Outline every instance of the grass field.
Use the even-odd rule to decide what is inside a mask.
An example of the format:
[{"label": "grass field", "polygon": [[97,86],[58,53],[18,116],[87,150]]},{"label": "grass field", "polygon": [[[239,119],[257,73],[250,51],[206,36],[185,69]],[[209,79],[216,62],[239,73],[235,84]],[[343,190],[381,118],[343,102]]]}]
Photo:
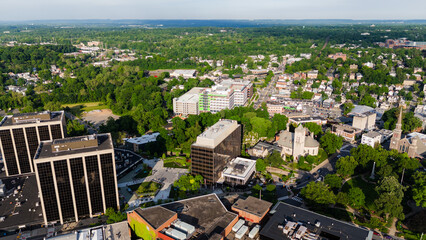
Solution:
[{"label": "grass field", "polygon": [[81,116],[81,113],[86,112],[88,112],[94,110],[109,109],[109,107],[103,103],[101,102],[89,102],[87,103],[82,103],[68,104],[64,104],[60,107],[66,108],[64,107],[68,107],[71,109],[71,113],[75,115],[76,116]]},{"label": "grass field", "polygon": [[189,168],[190,164],[191,163],[186,162],[186,158],[184,157],[170,157],[165,159],[164,158],[164,163],[163,167],[176,168],[182,168],[186,169]]},{"label": "grass field", "polygon": [[157,191],[157,190],[161,188],[161,184],[155,182],[151,182],[151,181],[149,182],[144,182],[140,184],[138,184],[127,186],[133,191],[137,191],[135,192],[139,194],[148,193],[152,193]]},{"label": "grass field", "polygon": [[360,177],[355,177],[357,178],[352,179],[345,183],[343,187],[342,186],[342,191],[348,193],[351,187],[359,187],[363,192],[365,196],[365,207],[370,210],[375,210],[375,207],[374,200],[378,198],[378,195],[374,188],[375,188],[375,185],[367,182],[365,181]]}]

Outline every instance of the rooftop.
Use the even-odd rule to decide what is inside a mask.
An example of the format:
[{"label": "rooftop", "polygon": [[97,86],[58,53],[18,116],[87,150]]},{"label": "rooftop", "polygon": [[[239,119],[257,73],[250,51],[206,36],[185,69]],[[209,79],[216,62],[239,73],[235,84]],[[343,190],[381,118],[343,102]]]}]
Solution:
[{"label": "rooftop", "polygon": [[236,177],[244,178],[251,172],[250,170],[254,168],[256,164],[256,161],[254,160],[237,157],[229,162],[226,166],[226,170],[222,173],[225,175]]},{"label": "rooftop", "polygon": [[176,101],[181,102],[189,102],[198,103],[199,98],[199,94],[203,92],[206,88],[197,87],[195,87],[190,90],[183,95],[177,98],[176,97]]},{"label": "rooftop", "polygon": [[208,128],[201,134],[197,137],[197,141],[193,145],[199,146],[203,146],[213,148],[215,147],[234,131],[234,130],[238,128],[239,125],[237,121],[233,120],[222,119],[212,126]]},{"label": "rooftop", "polygon": [[160,134],[161,133],[155,132],[157,133],[147,134],[146,134],[140,137],[131,138],[129,139],[125,138],[124,140],[127,142],[134,144],[143,144],[151,142],[155,142]]},{"label": "rooftop", "polygon": [[272,205],[272,203],[250,196],[246,199],[239,199],[232,207],[252,214],[260,217],[264,216],[265,213],[268,212]]},{"label": "rooftop", "polygon": [[369,132],[363,135],[364,136],[368,137],[373,138],[381,136],[382,135],[378,132],[374,131],[369,131]]},{"label": "rooftop", "polygon": [[297,226],[299,226],[299,230],[305,229],[302,234],[310,234],[310,236],[317,236],[311,239],[319,239],[320,235],[324,239],[326,239],[372,240],[373,232],[356,226],[350,223],[331,218],[308,210],[290,205],[285,203],[279,202],[273,208],[275,211],[267,223],[260,232],[261,235],[270,239],[288,240],[292,239],[289,235],[284,233],[283,229],[278,227],[279,225],[284,226],[288,223],[294,222],[294,230],[297,230]]},{"label": "rooftop", "polygon": [[94,227],[95,228],[90,228],[74,231],[74,232],[49,238],[46,239],[53,240],[101,240],[105,239],[112,240],[130,240],[131,238],[129,233],[129,229],[127,221],[123,221],[117,223]]},{"label": "rooftop", "polygon": [[82,136],[55,140],[51,141],[42,141],[36,154],[35,159],[36,160],[53,157],[70,155],[77,154],[83,154],[89,152],[100,151],[104,150],[113,149],[113,145],[111,137],[109,133],[105,134],[101,134]]},{"label": "rooftop", "polygon": [[61,121],[64,116],[64,111],[51,112],[49,111],[43,111],[45,112],[25,113],[20,113],[9,116],[5,116],[5,118],[0,122],[0,126],[7,126],[18,125],[31,124],[43,122],[48,122]]},{"label": "rooftop", "polygon": [[[238,215],[227,210],[219,199],[215,193],[183,200],[177,201],[139,210],[138,214],[142,213],[145,219],[145,215],[155,214],[159,219],[155,220],[151,219],[151,221],[159,221],[155,224],[160,224],[160,222],[165,222],[166,217],[161,216],[160,212],[167,212],[163,210],[166,209],[178,214],[178,219],[195,227],[197,231],[201,233],[208,238],[216,233],[221,234],[222,232]],[[153,218],[151,215],[149,218]]]},{"label": "rooftop", "polygon": [[161,206],[156,207],[143,209],[140,208],[136,209],[135,208],[135,212],[147,221],[153,228],[157,229],[176,214],[176,212],[174,212]]},{"label": "rooftop", "polygon": [[355,105],[351,112],[349,113],[350,115],[365,114],[365,113],[374,111],[374,109],[368,106],[362,105]]},{"label": "rooftop", "polygon": [[18,226],[25,225],[29,226],[42,223],[43,221],[41,205],[39,204],[38,189],[35,174],[30,174],[32,175],[1,179],[5,186],[5,195],[0,203],[0,216],[5,217],[4,221],[0,221],[0,229],[17,229]]}]

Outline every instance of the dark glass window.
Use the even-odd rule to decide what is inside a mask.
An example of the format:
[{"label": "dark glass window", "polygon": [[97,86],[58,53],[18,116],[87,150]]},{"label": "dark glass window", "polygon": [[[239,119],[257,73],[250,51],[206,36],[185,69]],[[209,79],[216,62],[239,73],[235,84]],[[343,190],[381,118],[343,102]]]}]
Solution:
[{"label": "dark glass window", "polygon": [[9,176],[10,175],[20,174],[19,173],[18,166],[16,160],[12,138],[10,130],[1,130],[0,133],[0,138],[1,140],[4,157],[4,161],[5,161]]},{"label": "dark glass window", "polygon": [[57,187],[59,195],[60,203],[62,214],[63,219],[66,220],[70,219],[75,218],[73,201],[72,198],[71,188],[69,180],[69,176],[67,162],[66,160],[63,160],[59,161],[55,161],[54,164],[55,173],[56,177]]},{"label": "dark glass window", "polygon": [[92,214],[103,212],[102,190],[101,189],[99,172],[98,161],[96,154],[95,156],[91,156],[85,157],[88,182],[92,210]]},{"label": "dark glass window", "polygon": [[72,179],[76,204],[78,216],[81,217],[89,216],[89,207],[87,193],[85,177],[84,173],[83,162],[82,158],[75,158],[69,160],[70,162]]},{"label": "dark glass window", "polygon": [[112,154],[102,154],[100,156],[102,171],[103,184],[106,208],[113,208],[117,210],[117,190],[115,185],[115,181],[116,175],[114,172],[114,170]]},{"label": "dark glass window", "polygon": [[62,136],[61,127],[58,123],[57,125],[50,125],[51,132],[53,140],[56,139],[60,139],[64,138]]},{"label": "dark glass window", "polygon": [[37,165],[38,169],[38,174],[40,182],[41,193],[43,197],[44,209],[45,207],[47,221],[54,221],[59,220],[59,216],[58,205],[54,185],[50,162],[45,163],[40,163]]},{"label": "dark glass window", "polygon": [[20,129],[14,129],[12,130],[14,138],[16,150],[18,157],[19,164],[21,172],[21,174],[31,172],[30,160],[29,159],[26,144],[23,128],[18,128]]},{"label": "dark glass window", "polygon": [[25,129],[28,143],[30,153],[31,161],[32,162],[36,152],[39,145],[36,129],[35,127],[30,127]]},{"label": "dark glass window", "polygon": [[51,140],[50,139],[49,129],[48,126],[39,126],[38,128],[40,140],[41,141]]}]

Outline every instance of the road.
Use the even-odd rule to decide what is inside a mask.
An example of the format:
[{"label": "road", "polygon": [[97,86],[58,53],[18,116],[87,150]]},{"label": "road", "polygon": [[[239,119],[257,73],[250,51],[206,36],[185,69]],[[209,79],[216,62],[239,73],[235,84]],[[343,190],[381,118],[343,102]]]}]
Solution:
[{"label": "road", "polygon": [[278,77],[276,76],[274,76],[266,87],[260,90],[258,94],[259,94],[259,98],[257,100],[254,104],[254,108],[256,109],[260,107],[262,102],[266,102],[269,98],[269,96],[273,94],[275,90],[275,86],[278,79]]}]

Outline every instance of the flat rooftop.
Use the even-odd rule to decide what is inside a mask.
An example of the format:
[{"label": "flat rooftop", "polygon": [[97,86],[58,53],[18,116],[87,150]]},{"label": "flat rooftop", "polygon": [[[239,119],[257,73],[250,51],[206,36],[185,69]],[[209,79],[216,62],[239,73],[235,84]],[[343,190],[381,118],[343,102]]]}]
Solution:
[{"label": "flat rooftop", "polygon": [[8,116],[5,116],[3,120],[0,123],[0,127],[12,126],[19,125],[31,124],[43,122],[50,122],[61,121],[64,116],[64,111],[59,111],[55,112],[45,111],[46,112],[24,113],[20,113]]},{"label": "flat rooftop", "polygon": [[206,88],[197,87],[193,87],[190,91],[187,92],[183,95],[177,98],[175,98],[177,102],[192,103],[198,103],[199,99],[199,94],[203,92]]},{"label": "flat rooftop", "polygon": [[[279,202],[273,208],[275,211],[272,216],[260,232],[261,235],[269,239],[280,240],[291,240],[290,236],[284,234],[283,229],[278,228],[278,225],[285,226],[287,222],[293,222],[298,223],[307,228],[307,232],[323,237],[315,239],[338,239],[361,240],[372,240],[373,232],[356,226],[350,223],[342,221],[319,214],[300,207],[293,206],[287,203]],[[319,226],[314,225],[319,222]]]},{"label": "flat rooftop", "polygon": [[214,148],[228,136],[236,129],[237,129],[239,125],[237,121],[233,120],[221,119],[216,123],[212,126],[208,128],[201,134],[197,137],[197,141],[193,145]]},{"label": "flat rooftop", "polygon": [[[238,215],[227,210],[219,199],[215,193],[183,200],[143,209],[138,209],[138,214],[143,214],[144,218],[149,217],[151,222],[156,222],[155,224],[159,226],[163,223],[168,220],[171,214],[168,216],[162,216],[161,212],[169,214],[168,210],[173,213],[177,213],[180,220],[195,227],[197,231],[202,233],[207,238],[213,235],[222,233],[222,232]],[[156,216],[147,216],[151,214]]]},{"label": "flat rooftop", "polygon": [[82,154],[90,152],[100,151],[104,150],[113,149],[113,145],[111,137],[109,133],[105,134],[90,135],[60,139],[50,141],[43,141],[40,145],[35,157],[35,160],[38,160],[53,157],[70,155],[77,154]]},{"label": "flat rooftop", "polygon": [[134,144],[143,144],[151,142],[155,142],[160,134],[160,133],[156,132],[158,133],[147,134],[140,137],[137,137],[128,139],[124,139],[125,141]]},{"label": "flat rooftop", "polygon": [[143,209],[139,208],[135,209],[135,212],[148,222],[153,228],[157,229],[175,215],[177,214],[177,213],[161,206],[156,207]]},{"label": "flat rooftop", "polygon": [[223,171],[223,174],[231,177],[244,178],[252,171],[249,170],[253,170],[256,164],[256,161],[254,160],[237,157],[229,162],[226,166],[227,167],[225,171]]},{"label": "flat rooftop", "polygon": [[[30,226],[31,225],[41,224],[43,221],[42,211],[38,194],[38,189],[35,174],[29,174],[31,175],[17,177],[3,178],[2,181],[5,184],[6,192],[5,196],[1,198],[0,207],[0,217],[5,217],[4,221],[0,221],[0,229],[16,229],[22,225]],[[17,193],[14,193],[16,189]]]},{"label": "flat rooftop", "polygon": [[117,223],[100,226],[84,229],[78,230],[71,233],[66,234],[53,237],[46,239],[53,240],[102,240],[106,239],[111,240],[130,240],[131,238],[127,221],[123,221]]},{"label": "flat rooftop", "polygon": [[272,204],[272,203],[250,196],[246,199],[240,199],[235,203],[231,206],[234,208],[239,210],[244,211],[257,216],[260,217],[264,216],[265,213],[271,208]]}]

